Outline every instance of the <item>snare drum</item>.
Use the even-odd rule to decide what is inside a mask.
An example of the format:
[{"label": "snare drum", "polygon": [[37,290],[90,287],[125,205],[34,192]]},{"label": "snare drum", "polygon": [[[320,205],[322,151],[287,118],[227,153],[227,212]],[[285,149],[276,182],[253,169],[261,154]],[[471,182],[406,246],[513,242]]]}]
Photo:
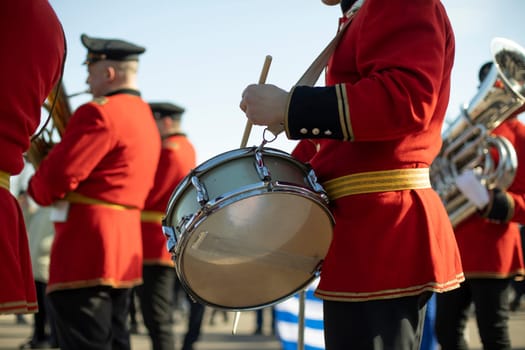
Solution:
[{"label": "snare drum", "polygon": [[327,206],[328,199],[310,167],[294,159],[287,153],[275,149],[255,147],[238,149],[218,155],[195,168],[176,188],[169,201],[162,227],[168,240],[168,248],[172,254],[180,282],[193,299],[209,306],[231,310],[252,310],[272,305],[305,288],[318,274],[332,238],[334,220]]}]

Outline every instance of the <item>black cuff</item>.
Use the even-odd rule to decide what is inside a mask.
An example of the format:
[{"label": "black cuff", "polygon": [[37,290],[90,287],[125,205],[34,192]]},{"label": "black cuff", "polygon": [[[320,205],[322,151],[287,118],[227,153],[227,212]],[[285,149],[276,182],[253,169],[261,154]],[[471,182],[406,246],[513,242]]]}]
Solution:
[{"label": "black cuff", "polygon": [[291,91],[287,114],[285,118],[285,128],[288,138],[293,139],[313,139],[326,138],[342,140],[353,140],[353,135],[351,128],[348,107],[344,85],[337,85],[329,87],[319,87],[297,86]]},{"label": "black cuff", "polygon": [[491,201],[487,207],[482,214],[482,216],[490,220],[503,223],[510,221],[514,213],[514,202],[512,198],[506,192],[496,188],[492,191],[491,196]]}]

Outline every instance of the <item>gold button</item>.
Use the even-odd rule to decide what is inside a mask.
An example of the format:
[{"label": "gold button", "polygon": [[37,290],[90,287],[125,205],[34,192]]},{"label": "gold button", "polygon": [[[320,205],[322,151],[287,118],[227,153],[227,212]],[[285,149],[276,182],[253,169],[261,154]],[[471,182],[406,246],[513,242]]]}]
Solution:
[{"label": "gold button", "polygon": [[307,134],[308,130],[306,128],[302,128],[301,130],[300,128],[300,133],[303,134]]},{"label": "gold button", "polygon": [[319,135],[320,131],[318,128],[314,128],[313,130],[312,128],[312,134],[315,135]]},{"label": "gold button", "polygon": [[330,130],[326,130],[325,132],[324,130],[324,135],[328,136],[332,135],[332,132]]}]

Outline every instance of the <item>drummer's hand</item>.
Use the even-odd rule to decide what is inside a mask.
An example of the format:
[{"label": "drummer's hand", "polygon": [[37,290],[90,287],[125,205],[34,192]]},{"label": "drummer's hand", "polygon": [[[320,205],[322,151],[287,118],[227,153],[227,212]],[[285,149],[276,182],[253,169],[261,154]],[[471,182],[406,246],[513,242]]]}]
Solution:
[{"label": "drummer's hand", "polygon": [[283,125],[288,99],[288,92],[274,85],[268,84],[251,84],[243,91],[240,107],[245,113],[248,119],[255,125]]}]

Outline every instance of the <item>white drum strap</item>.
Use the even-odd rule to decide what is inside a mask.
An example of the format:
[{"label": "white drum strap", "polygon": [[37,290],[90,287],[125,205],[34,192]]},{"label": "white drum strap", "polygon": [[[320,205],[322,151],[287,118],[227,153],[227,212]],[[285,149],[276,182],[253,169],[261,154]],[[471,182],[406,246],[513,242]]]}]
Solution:
[{"label": "white drum strap", "polygon": [[348,26],[357,12],[357,10],[347,14],[348,19],[342,24],[335,37],[331,40],[327,46],[312,63],[305,72],[295,85],[298,86],[313,86],[317,81],[321,73],[325,68],[328,62],[328,61],[335,49],[339,40],[342,36]]}]

